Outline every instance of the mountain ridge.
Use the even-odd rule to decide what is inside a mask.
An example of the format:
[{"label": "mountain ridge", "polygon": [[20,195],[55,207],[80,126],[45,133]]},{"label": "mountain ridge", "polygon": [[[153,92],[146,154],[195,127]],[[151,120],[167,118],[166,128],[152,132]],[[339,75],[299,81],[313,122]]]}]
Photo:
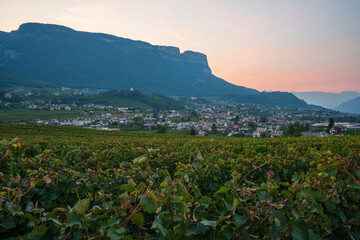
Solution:
[{"label": "mountain ridge", "polygon": [[275,106],[284,107],[294,108],[307,109],[318,109],[323,108],[315,105],[311,105],[307,104],[304,100],[301,100],[291,93],[276,91],[271,92],[260,92],[256,94],[242,95],[228,95],[221,97],[221,99],[238,103],[251,103],[255,104]]},{"label": "mountain ridge", "polygon": [[327,108],[331,109],[335,109],[340,105],[345,102],[357,97],[360,96],[360,93],[355,91],[344,91],[340,93],[323,92],[319,91],[312,91],[308,92],[292,92],[295,96],[306,101],[309,104],[313,104],[321,106]]},{"label": "mountain ridge", "polygon": [[[235,85],[213,75],[205,54],[188,50],[181,53],[179,47],[153,45],[143,41],[129,39],[108,34],[77,31],[68,27],[54,24],[27,23],[20,25],[18,30],[0,33],[0,68],[11,74],[18,79],[29,80],[29,84],[35,82],[57,87],[83,88],[111,90],[120,89],[135,89],[148,94],[154,93],[169,96],[225,96],[229,95],[238,96],[247,96],[241,100],[265,103],[285,103],[289,100],[289,105],[304,107],[304,102],[294,96],[277,92],[270,94],[265,94],[253,89]],[[6,79],[2,80],[0,75],[0,82],[10,83]]]},{"label": "mountain ridge", "polygon": [[[235,85],[213,75],[207,61],[207,55],[192,51],[185,51],[181,53],[179,48],[170,46],[157,46],[143,41],[133,40],[102,33],[93,33],[78,31],[59,25],[31,23],[21,24],[20,29],[3,34],[0,40],[0,66],[18,77],[26,79],[34,79],[62,86],[78,88],[85,87],[110,89],[124,89],[135,88],[148,93],[156,93],[170,95],[220,95],[230,93],[241,94],[256,93],[256,90]],[[195,85],[193,89],[188,89],[191,84]]]},{"label": "mountain ridge", "polygon": [[360,114],[360,96],[359,96],[343,103],[334,109],[341,112],[350,113]]}]

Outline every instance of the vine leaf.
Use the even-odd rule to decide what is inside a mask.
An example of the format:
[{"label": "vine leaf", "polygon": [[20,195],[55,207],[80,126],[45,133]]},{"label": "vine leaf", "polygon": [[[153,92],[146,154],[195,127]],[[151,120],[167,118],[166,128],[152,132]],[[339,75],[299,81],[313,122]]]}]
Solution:
[{"label": "vine leaf", "polygon": [[144,209],[146,212],[150,213],[154,213],[157,209],[155,202],[153,199],[147,196],[143,195],[144,196],[141,196],[140,200],[140,204]]}]

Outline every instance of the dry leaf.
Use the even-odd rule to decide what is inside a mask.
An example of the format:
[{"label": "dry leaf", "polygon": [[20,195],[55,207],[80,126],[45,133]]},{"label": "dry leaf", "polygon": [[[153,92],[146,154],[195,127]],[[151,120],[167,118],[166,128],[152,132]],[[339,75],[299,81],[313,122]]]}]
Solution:
[{"label": "dry leaf", "polygon": [[21,188],[17,187],[16,189],[16,193],[14,201],[17,203],[19,203],[21,199],[22,193]]},{"label": "dry leaf", "polygon": [[272,171],[268,171],[266,174],[267,179],[269,180],[273,178],[275,174],[274,171],[270,170]]},{"label": "dry leaf", "polygon": [[21,179],[19,175],[17,175],[14,181],[18,184],[20,183]]},{"label": "dry leaf", "polygon": [[360,186],[360,181],[358,180],[354,180],[354,183],[358,186]]},{"label": "dry leaf", "polygon": [[46,184],[51,184],[52,183],[52,179],[50,177],[46,176],[44,176],[43,179],[44,180]]}]

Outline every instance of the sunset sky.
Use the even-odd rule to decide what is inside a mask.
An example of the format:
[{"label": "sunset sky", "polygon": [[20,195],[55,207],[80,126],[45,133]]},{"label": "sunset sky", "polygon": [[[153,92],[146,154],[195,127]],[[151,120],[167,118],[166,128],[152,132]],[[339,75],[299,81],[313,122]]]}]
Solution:
[{"label": "sunset sky", "polygon": [[142,40],[155,45],[178,46],[181,51],[190,50],[201,52],[207,55],[210,67],[215,75],[235,84],[261,90],[302,91],[316,91],[339,92],[349,90],[360,91],[360,0],[292,0],[158,0],[152,1],[144,0],[0,0],[0,30],[7,32],[18,29],[20,24],[27,22],[53,23],[67,26],[76,30],[107,33],[136,40]]}]

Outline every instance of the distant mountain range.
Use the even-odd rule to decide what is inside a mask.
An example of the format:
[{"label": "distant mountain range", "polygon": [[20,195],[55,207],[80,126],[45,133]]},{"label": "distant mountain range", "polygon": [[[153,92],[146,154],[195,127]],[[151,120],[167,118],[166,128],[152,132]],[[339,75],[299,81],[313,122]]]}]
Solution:
[{"label": "distant mountain range", "polygon": [[[8,86],[61,87],[99,89],[109,90],[116,89],[128,89],[132,88],[147,93],[153,93],[171,96],[223,96],[228,95],[239,96],[238,101],[264,102],[268,104],[276,102],[286,105],[289,99],[289,94],[275,92],[271,94],[260,93],[256,90],[232,84],[213,75],[207,61],[206,55],[191,51],[180,52],[179,47],[155,46],[145,42],[132,40],[101,33],[92,33],[76,31],[67,27],[51,24],[27,23],[21,25],[18,30],[9,33],[0,31],[0,87]],[[290,106],[306,106],[303,101],[291,96]]]},{"label": "distant mountain range", "polygon": [[295,96],[305,101],[309,104],[312,104],[321,106],[325,108],[333,109],[337,109],[337,107],[346,102],[357,97],[360,97],[360,93],[355,91],[347,91],[339,93],[317,92],[313,91],[315,92],[292,92]]},{"label": "distant mountain range", "polygon": [[360,97],[359,97],[352,99],[344,103],[343,103],[334,110],[336,110],[347,113],[353,113],[360,114]]}]

